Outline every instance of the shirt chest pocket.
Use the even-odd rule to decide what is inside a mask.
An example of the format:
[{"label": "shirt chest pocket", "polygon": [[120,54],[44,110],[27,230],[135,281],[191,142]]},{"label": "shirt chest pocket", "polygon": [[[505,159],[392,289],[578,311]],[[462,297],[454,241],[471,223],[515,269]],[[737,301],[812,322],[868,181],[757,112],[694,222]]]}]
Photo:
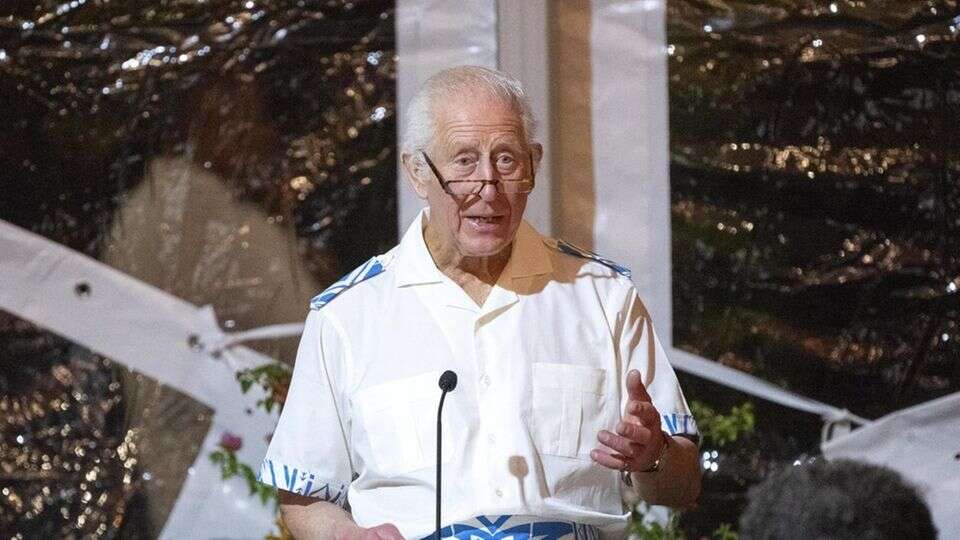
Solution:
[{"label": "shirt chest pocket", "polygon": [[568,457],[588,458],[589,452],[594,447],[597,431],[605,428],[604,419],[606,370],[582,365],[551,363],[533,363],[532,386],[532,435],[540,453]]},{"label": "shirt chest pocket", "polygon": [[[439,372],[429,372],[419,375],[386,382],[359,390],[353,399],[361,421],[372,455],[363,457],[365,462],[376,467],[383,476],[391,477],[433,466],[436,454],[436,412],[441,391],[438,386]],[[443,461],[448,462],[452,454],[450,422],[445,422],[443,437]],[[444,419],[448,418],[449,398],[443,412]]]}]

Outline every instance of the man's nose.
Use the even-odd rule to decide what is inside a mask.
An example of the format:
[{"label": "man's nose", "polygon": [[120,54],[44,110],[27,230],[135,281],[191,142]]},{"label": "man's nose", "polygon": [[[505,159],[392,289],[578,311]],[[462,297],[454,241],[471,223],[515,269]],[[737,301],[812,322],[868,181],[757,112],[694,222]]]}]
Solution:
[{"label": "man's nose", "polygon": [[[500,175],[489,159],[480,160],[480,166],[477,172],[480,178],[486,180],[501,180]],[[479,193],[480,198],[486,201],[493,201],[498,196],[496,183],[491,182],[484,184]]]},{"label": "man's nose", "polygon": [[476,172],[479,178],[488,180],[499,179],[500,176],[496,168],[489,159],[481,159],[479,162],[479,166]]},{"label": "man's nose", "polygon": [[485,201],[490,202],[494,201],[498,195],[496,183],[492,182],[484,184],[479,193],[480,198]]}]

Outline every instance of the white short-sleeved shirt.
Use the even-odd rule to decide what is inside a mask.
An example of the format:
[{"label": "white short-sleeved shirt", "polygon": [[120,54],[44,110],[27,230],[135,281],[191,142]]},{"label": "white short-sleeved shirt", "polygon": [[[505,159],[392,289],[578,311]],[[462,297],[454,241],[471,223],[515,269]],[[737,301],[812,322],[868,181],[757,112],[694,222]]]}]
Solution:
[{"label": "white short-sleeved shirt", "polygon": [[[510,260],[481,308],[436,267],[422,238],[422,213],[392,251],[372,259],[316,298],[306,322],[287,399],[260,472],[260,480],[291,492],[349,505],[354,519],[361,527],[393,522],[406,538],[423,538],[434,531],[436,420],[440,373],[449,369],[458,373],[459,385],[447,396],[443,411],[443,523],[459,531],[479,522],[489,536],[490,528],[528,523],[518,516],[532,516],[548,525],[554,522],[623,530],[629,512],[623,501],[627,488],[617,472],[594,463],[589,455],[600,429],[615,429],[626,401],[625,376],[629,369],[638,369],[669,433],[697,436],[696,426],[645,309],[631,281],[609,265],[573,253],[567,246],[541,236],[525,221],[518,230]],[[591,537],[575,531],[570,537]]]}]

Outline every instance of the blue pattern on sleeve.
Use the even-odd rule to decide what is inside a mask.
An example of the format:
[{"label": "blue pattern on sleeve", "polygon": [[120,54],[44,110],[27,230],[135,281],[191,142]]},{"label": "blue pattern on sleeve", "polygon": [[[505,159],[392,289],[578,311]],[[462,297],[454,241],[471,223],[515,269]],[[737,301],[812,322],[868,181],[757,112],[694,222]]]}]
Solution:
[{"label": "blue pattern on sleeve", "polygon": [[556,248],[562,252],[577,257],[592,260],[608,267],[627,278],[632,278],[632,273],[628,268],[588,250],[575,246],[563,240],[556,240]]},{"label": "blue pattern on sleeve", "polygon": [[664,413],[661,416],[663,421],[662,426],[667,433],[671,435],[682,435],[699,436],[698,429],[694,418],[691,414]]},{"label": "blue pattern on sleeve", "polygon": [[347,488],[346,484],[319,481],[317,477],[312,473],[265,459],[261,464],[260,470],[257,479],[261,482],[300,495],[316,498],[320,500],[333,503],[343,507],[347,500]]},{"label": "blue pattern on sleeve", "polygon": [[371,259],[341,278],[311,300],[310,306],[312,310],[318,310],[327,304],[343,292],[353,286],[361,282],[380,274],[384,271],[385,267],[378,257],[372,257]]}]

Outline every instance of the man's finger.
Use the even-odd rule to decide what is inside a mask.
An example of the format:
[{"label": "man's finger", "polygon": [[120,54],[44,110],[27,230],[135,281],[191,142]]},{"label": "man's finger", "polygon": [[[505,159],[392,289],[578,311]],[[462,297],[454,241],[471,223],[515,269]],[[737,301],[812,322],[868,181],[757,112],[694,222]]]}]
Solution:
[{"label": "man's finger", "polygon": [[380,540],[404,540],[397,527],[392,524],[387,523],[371,528],[370,531],[375,533],[376,537]]},{"label": "man's finger", "polygon": [[641,375],[639,371],[635,369],[628,371],[627,378],[627,389],[630,400],[637,400],[647,402],[652,402],[652,400],[643,384]]},{"label": "man's finger", "polygon": [[641,425],[620,421],[617,426],[617,433],[635,443],[642,445],[647,445],[652,437],[653,433],[651,430]]},{"label": "man's finger", "polygon": [[624,470],[626,463],[625,457],[605,449],[593,449],[590,455],[595,462],[605,467],[616,470]]},{"label": "man's finger", "polygon": [[636,419],[638,424],[639,423],[650,428],[655,428],[659,426],[660,422],[660,416],[659,412],[653,404],[649,402],[636,400],[632,400],[627,403],[625,418],[628,415],[630,420]]},{"label": "man's finger", "polygon": [[598,435],[598,440],[604,445],[626,457],[630,458],[635,457],[643,451],[643,446],[633,441],[628,438],[606,430],[601,430]]}]

